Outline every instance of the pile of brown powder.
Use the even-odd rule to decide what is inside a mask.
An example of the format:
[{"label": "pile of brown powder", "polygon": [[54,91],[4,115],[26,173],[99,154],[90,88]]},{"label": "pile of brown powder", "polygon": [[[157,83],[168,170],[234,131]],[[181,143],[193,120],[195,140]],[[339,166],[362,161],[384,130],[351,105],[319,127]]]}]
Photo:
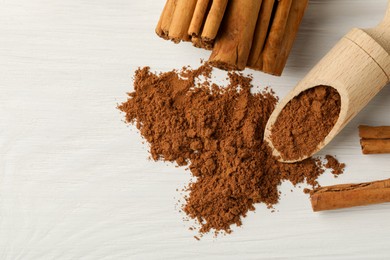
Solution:
[{"label": "pile of brown powder", "polygon": [[315,151],[317,147],[329,133],[337,121],[339,116],[341,106],[340,95],[334,88],[326,86],[318,86],[303,92],[288,103],[281,112],[271,130],[271,139],[274,146],[280,153],[281,157],[285,160],[295,160],[310,155]]},{"label": "pile of brown powder", "polygon": [[337,159],[332,156],[328,155],[325,156],[327,163],[323,166],[326,168],[331,169],[331,173],[335,175],[335,176],[339,175],[343,173],[346,165],[344,163],[340,163]]},{"label": "pile of brown powder", "polygon": [[[188,186],[189,195],[186,199],[183,209],[186,214],[200,223],[200,232],[205,233],[211,230],[231,232],[231,224],[241,225],[241,218],[246,216],[247,212],[255,209],[254,203],[264,203],[270,207],[279,201],[278,186],[282,180],[290,180],[294,185],[305,181],[312,186],[318,185],[316,179],[323,171],[320,160],[311,158],[299,163],[291,164],[282,164],[272,157],[270,149],[263,141],[263,134],[266,123],[277,102],[277,98],[270,92],[251,94],[251,78],[237,73],[229,73],[230,84],[224,88],[210,83],[211,67],[204,65],[197,70],[186,69],[158,74],[150,72],[148,67],[138,69],[135,73],[134,92],[128,93],[129,99],[117,108],[126,113],[126,122],[135,123],[144,138],[149,142],[151,155],[154,160],[176,161],[178,165],[188,165],[192,175],[197,177],[196,181]],[[207,80],[195,87],[195,80],[201,75]]]}]

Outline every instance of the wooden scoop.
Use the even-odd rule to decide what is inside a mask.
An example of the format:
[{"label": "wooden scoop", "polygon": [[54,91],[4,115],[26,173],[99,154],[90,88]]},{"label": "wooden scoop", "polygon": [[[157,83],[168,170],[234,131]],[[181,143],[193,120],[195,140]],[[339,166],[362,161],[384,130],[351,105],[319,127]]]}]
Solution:
[{"label": "wooden scoop", "polygon": [[[277,106],[270,117],[265,130],[264,139],[270,146],[273,150],[273,155],[279,157],[279,161],[290,163],[304,160],[320,150],[330,142],[348,123],[357,113],[365,107],[368,103],[386,84],[390,82],[390,0],[384,20],[377,27],[368,29],[353,29],[340,40],[331,50],[298,84]],[[280,153],[273,145],[270,137],[272,128],[277,118],[282,110],[289,101],[304,91],[320,85],[331,86],[339,92],[341,99],[341,109],[338,120],[332,129],[322,142],[319,144],[314,152],[303,157],[288,161],[281,158]]]}]

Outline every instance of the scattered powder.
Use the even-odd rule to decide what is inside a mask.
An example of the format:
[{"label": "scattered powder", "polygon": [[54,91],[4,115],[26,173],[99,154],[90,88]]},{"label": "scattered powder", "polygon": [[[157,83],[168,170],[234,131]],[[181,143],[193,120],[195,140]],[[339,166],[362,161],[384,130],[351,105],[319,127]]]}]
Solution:
[{"label": "scattered powder", "polygon": [[335,175],[335,177],[336,177],[344,172],[345,165],[344,163],[340,163],[336,158],[330,155],[326,155],[325,159],[326,157],[327,163],[323,166],[325,166],[325,168],[331,169],[331,173]]},{"label": "scattered powder", "polygon": [[[197,177],[195,182],[189,184],[186,190],[190,193],[185,198],[183,210],[189,217],[198,221],[200,235],[210,231],[231,233],[231,224],[242,225],[241,219],[251,210],[255,210],[255,203],[264,203],[270,208],[278,202],[280,194],[278,187],[283,180],[288,180],[294,184],[305,182],[313,186],[317,186],[317,177],[324,172],[320,160],[311,158],[295,164],[282,164],[272,157],[270,149],[263,141],[263,135],[266,123],[277,102],[277,98],[270,91],[255,94],[251,93],[251,78],[238,73],[228,72],[229,84],[224,88],[210,82],[211,68],[206,64],[195,70],[185,68],[181,71],[172,71],[158,74],[150,72],[149,67],[141,68],[135,72],[134,83],[134,92],[128,93],[129,99],[117,108],[126,113],[126,122],[135,123],[141,134],[150,145],[151,157],[155,160],[175,161],[179,166],[188,165],[193,176]],[[195,86],[195,81],[202,74],[206,81]]]},{"label": "scattered powder", "polygon": [[303,92],[289,102],[281,112],[271,130],[271,139],[274,146],[280,153],[281,157],[285,160],[295,160],[310,155],[315,151],[317,147],[329,133],[337,121],[339,116],[341,104],[340,96],[334,88],[326,86],[318,86]]}]

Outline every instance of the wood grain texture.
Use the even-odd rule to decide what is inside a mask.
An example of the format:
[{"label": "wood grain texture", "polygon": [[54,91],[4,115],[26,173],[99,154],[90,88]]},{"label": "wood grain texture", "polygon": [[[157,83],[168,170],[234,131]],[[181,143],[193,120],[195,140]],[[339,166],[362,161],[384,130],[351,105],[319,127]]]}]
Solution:
[{"label": "wood grain texture", "polygon": [[[215,239],[210,235],[197,242],[174,204],[182,196],[175,190],[184,186],[190,178],[189,173],[170,164],[148,162],[148,149],[133,127],[126,127],[122,121],[123,117],[114,107],[126,99],[125,93],[132,90],[131,75],[138,66],[150,65],[153,70],[168,70],[186,65],[198,66],[200,58],[207,59],[209,52],[192,47],[190,43],[174,44],[156,37],[154,30],[165,1],[85,0],[1,0],[0,5],[0,185],[0,259],[238,259],[383,259],[390,255],[390,228],[388,224],[390,205],[386,204],[316,214],[312,212],[308,196],[287,182],[281,186],[282,196],[276,212],[272,213],[261,205],[245,219],[242,228],[235,228],[232,235]],[[375,26],[382,18],[386,5],[386,0],[338,0],[311,0],[283,76],[279,78],[250,70],[244,73],[253,73],[255,85],[271,85],[281,98],[304,76],[335,43],[353,27],[368,28]],[[319,179],[322,185],[363,182],[390,178],[389,155],[362,156],[360,148],[357,125],[390,125],[390,89],[386,86],[363,111],[359,113],[321,154],[336,154],[339,159],[347,164],[346,174],[336,179],[327,174]]]}]

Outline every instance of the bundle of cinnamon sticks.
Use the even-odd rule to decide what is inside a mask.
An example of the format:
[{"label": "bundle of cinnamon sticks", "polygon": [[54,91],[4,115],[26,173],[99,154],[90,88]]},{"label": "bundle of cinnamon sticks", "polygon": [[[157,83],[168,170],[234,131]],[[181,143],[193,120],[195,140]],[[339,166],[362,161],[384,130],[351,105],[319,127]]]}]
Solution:
[{"label": "bundle of cinnamon sticks", "polygon": [[192,41],[194,46],[212,50],[209,63],[218,68],[229,70],[242,70],[247,67],[280,76],[285,66],[309,0],[197,0],[167,0],[156,29],[156,33],[162,38],[171,40],[176,43],[183,41]]}]

